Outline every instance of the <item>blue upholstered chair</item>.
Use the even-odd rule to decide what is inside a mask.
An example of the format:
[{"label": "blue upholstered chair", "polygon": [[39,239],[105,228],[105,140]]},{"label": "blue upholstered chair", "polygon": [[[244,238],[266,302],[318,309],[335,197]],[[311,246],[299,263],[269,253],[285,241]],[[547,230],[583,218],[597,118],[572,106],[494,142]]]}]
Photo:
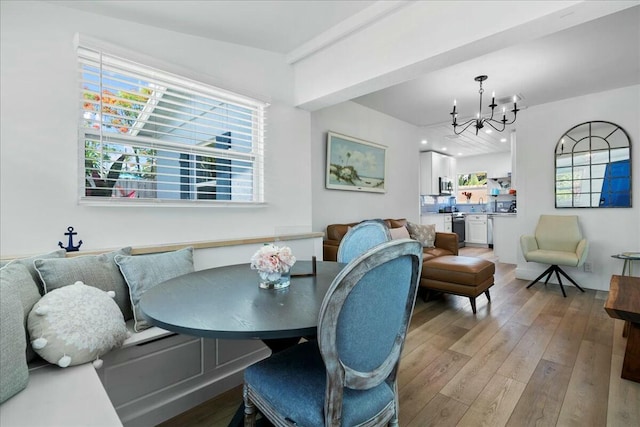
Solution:
[{"label": "blue upholstered chair", "polygon": [[383,221],[375,220],[368,220],[360,223],[351,228],[344,236],[340,243],[337,254],[337,261],[343,263],[347,263],[368,250],[373,247],[380,244],[391,240],[391,236],[387,226]]},{"label": "blue upholstered chair", "polygon": [[350,262],[336,278],[325,296],[319,313],[318,340],[303,343],[278,353],[247,368],[245,372],[244,396],[245,406],[245,426],[255,426],[256,408],[276,426],[287,427],[294,425],[309,427],[320,426],[361,426],[398,425],[397,375],[400,356],[413,308],[422,265],[422,247],[418,242],[407,239],[385,242]]}]

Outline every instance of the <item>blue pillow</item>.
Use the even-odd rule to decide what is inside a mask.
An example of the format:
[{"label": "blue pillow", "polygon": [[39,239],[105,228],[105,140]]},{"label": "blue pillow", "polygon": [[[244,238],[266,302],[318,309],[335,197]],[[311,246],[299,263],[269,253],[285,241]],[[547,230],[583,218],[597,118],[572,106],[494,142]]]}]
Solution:
[{"label": "blue pillow", "polygon": [[24,314],[17,282],[5,282],[0,287],[0,400],[0,404],[13,396],[26,387],[28,382],[28,371],[25,352],[26,344],[24,321]]},{"label": "blue pillow", "polygon": [[139,332],[151,326],[141,313],[139,303],[144,292],[165,281],[194,271],[193,260],[193,248],[189,247],[177,251],[164,253],[138,256],[130,256],[116,255],[115,260],[129,288],[129,293],[135,322],[134,331]]},{"label": "blue pillow", "polygon": [[131,307],[129,301],[128,288],[114,260],[115,255],[128,255],[132,252],[130,247],[126,247],[113,252],[96,255],[88,255],[59,259],[38,259],[33,262],[45,286],[45,293],[80,281],[89,286],[93,286],[102,290],[115,292],[114,300],[122,312],[125,320],[133,318]]}]

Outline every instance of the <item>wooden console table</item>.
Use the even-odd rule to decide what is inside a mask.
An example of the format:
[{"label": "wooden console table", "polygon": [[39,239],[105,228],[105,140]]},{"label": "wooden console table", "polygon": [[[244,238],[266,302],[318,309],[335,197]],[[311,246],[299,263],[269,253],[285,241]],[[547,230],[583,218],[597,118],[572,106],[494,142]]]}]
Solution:
[{"label": "wooden console table", "polygon": [[610,317],[628,321],[630,325],[621,376],[622,378],[640,383],[640,278],[636,277],[613,275],[610,282],[610,288],[609,295],[604,307]]}]

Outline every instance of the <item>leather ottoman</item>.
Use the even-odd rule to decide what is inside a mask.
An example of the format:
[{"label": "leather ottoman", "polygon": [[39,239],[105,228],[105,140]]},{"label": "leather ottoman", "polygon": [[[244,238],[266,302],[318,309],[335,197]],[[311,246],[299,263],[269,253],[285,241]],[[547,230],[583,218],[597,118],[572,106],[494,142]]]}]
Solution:
[{"label": "leather ottoman", "polygon": [[469,297],[473,313],[476,314],[476,297],[484,292],[490,303],[489,289],[494,283],[495,263],[480,258],[451,255],[433,258],[423,262],[420,284],[420,288]]}]

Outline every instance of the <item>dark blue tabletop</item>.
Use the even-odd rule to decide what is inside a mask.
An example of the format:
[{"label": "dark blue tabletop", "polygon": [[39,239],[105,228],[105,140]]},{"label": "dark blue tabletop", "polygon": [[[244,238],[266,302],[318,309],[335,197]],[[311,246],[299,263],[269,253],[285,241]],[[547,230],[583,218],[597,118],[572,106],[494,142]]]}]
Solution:
[{"label": "dark blue tabletop", "polygon": [[[202,270],[166,281],[145,292],[140,301],[140,308],[153,325],[175,332],[209,338],[242,339],[272,339],[289,338],[312,335],[316,333],[319,310],[323,299],[333,280],[342,269],[345,264],[326,262],[317,262],[317,275],[312,277],[292,277],[290,287],[280,290],[268,290],[259,288],[258,272],[250,269],[249,263]],[[297,261],[292,270],[292,274],[312,272],[311,261]]]}]

